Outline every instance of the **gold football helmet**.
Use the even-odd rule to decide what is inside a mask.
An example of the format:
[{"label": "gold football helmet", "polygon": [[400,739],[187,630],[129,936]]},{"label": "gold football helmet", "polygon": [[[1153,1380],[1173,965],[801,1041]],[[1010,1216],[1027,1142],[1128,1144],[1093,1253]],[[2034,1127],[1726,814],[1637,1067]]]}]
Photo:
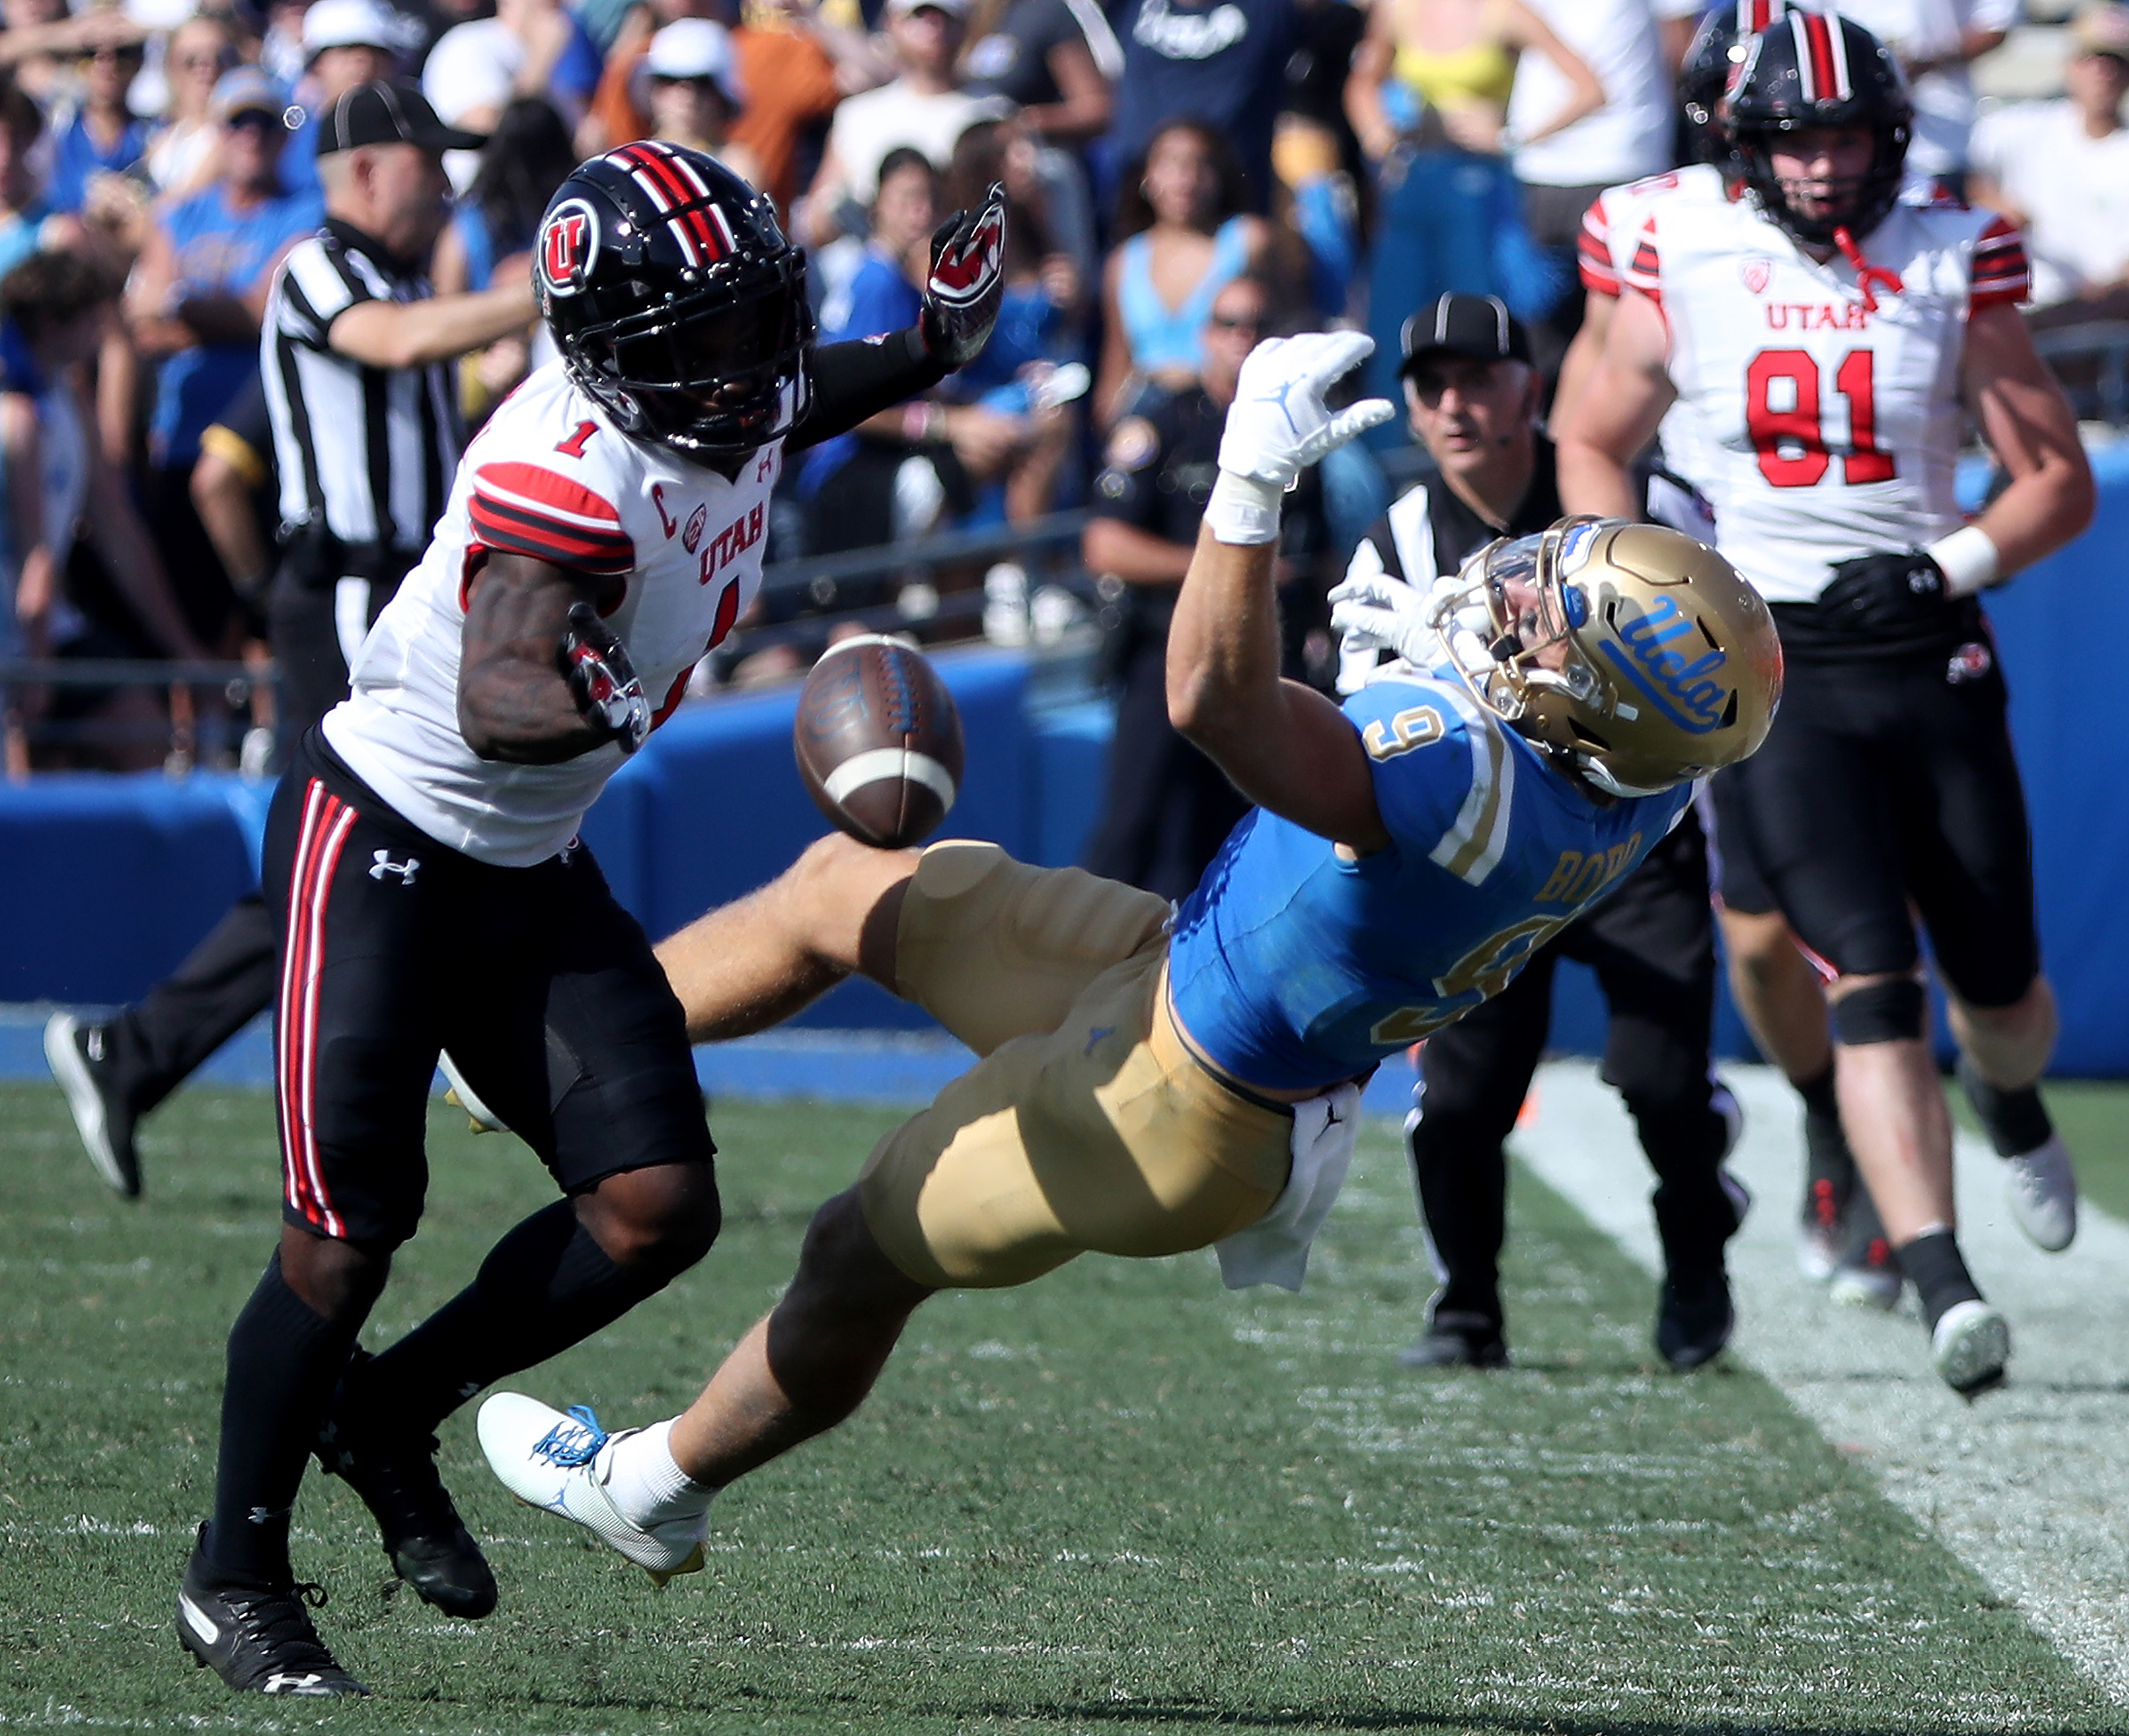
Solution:
[{"label": "gold football helmet", "polygon": [[1648,794],[1747,757],[1764,741],[1780,698],[1784,659],[1767,604],[1722,556],[1679,532],[1658,526],[1582,516],[1564,518],[1541,534],[1493,542],[1469,560],[1455,579],[1435,589],[1429,613],[1454,665],[1480,702],[1526,736],[1569,760],[1593,785],[1617,795]]}]

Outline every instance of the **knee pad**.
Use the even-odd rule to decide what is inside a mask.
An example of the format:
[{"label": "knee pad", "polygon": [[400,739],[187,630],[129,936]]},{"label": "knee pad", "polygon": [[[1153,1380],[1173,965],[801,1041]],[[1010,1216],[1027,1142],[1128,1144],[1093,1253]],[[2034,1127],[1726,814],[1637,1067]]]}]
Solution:
[{"label": "knee pad", "polygon": [[1895,978],[1867,984],[1833,1001],[1831,1017],[1836,1042],[1850,1047],[1922,1038],[1926,1031],[1927,999],[1922,983],[1914,978]]}]

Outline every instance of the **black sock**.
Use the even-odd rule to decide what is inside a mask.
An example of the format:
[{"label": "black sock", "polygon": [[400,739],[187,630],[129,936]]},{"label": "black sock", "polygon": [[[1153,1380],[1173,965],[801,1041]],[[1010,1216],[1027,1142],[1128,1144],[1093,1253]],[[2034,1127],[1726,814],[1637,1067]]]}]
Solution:
[{"label": "black sock", "polygon": [[1982,1300],[1950,1230],[1941,1229],[1928,1232],[1895,1250],[1901,1269],[1915,1285],[1928,1324],[1932,1333],[1941,1316],[1959,1302]]},{"label": "black sock", "polygon": [[2046,1143],[2055,1131],[2036,1085],[2006,1091],[1984,1079],[1964,1055],[1960,1056],[1956,1071],[1969,1102],[1999,1157],[2021,1157]]},{"label": "black sock", "polygon": [[1857,1180],[1854,1161],[1840,1118],[1834,1066],[1830,1059],[1825,1069],[1813,1079],[1793,1084],[1804,1105],[1808,1182],[1815,1193],[1822,1183],[1831,1189],[1831,1209],[1837,1216],[1856,1190]]},{"label": "black sock", "polygon": [[563,1199],[513,1227],[490,1252],[474,1282],[419,1326],[350,1375],[347,1405],[355,1419],[388,1423],[394,1434],[432,1433],[440,1421],[493,1381],[545,1360],[609,1324],[664,1285],[674,1274],[662,1266],[636,1271],[616,1265],[579,1223],[569,1202]]},{"label": "black sock", "polygon": [[360,1314],[348,1321],[329,1320],[314,1312],[283,1281],[278,1250],[229,1334],[213,1519],[207,1544],[207,1559],[221,1572],[238,1578],[285,1584],[292,1576],[288,1552],[289,1514],[313,1442],[362,1323]]}]

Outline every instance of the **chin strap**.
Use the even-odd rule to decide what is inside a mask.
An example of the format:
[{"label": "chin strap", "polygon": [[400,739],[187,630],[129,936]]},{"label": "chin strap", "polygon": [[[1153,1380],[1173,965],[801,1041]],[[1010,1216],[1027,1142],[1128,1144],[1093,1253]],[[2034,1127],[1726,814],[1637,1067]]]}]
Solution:
[{"label": "chin strap", "polygon": [[1890,294],[1902,293],[1905,284],[1897,273],[1870,264],[1847,228],[1844,227],[1834,230],[1835,246],[1856,272],[1865,312],[1875,312],[1879,306],[1873,284],[1884,286]]}]

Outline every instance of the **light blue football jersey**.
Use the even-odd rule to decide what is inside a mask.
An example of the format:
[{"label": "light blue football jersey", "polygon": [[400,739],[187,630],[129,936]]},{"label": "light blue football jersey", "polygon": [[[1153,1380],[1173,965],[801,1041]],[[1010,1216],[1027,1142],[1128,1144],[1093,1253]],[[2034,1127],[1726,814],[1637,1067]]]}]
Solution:
[{"label": "light blue football jersey", "polygon": [[1405,675],[1374,680],[1344,703],[1371,759],[1376,798],[1390,846],[1360,861],[1342,860],[1331,842],[1260,808],[1239,824],[1176,917],[1169,959],[1173,995],[1182,1023],[1216,1065],[1238,1079],[1279,1090],[1308,1090],[1351,1077],[1426,1037],[1502,990],[1539,947],[1632,870],[1685,812],[1693,786],[1601,805],[1548,765],[1537,748],[1484,708],[1455,677]]}]

